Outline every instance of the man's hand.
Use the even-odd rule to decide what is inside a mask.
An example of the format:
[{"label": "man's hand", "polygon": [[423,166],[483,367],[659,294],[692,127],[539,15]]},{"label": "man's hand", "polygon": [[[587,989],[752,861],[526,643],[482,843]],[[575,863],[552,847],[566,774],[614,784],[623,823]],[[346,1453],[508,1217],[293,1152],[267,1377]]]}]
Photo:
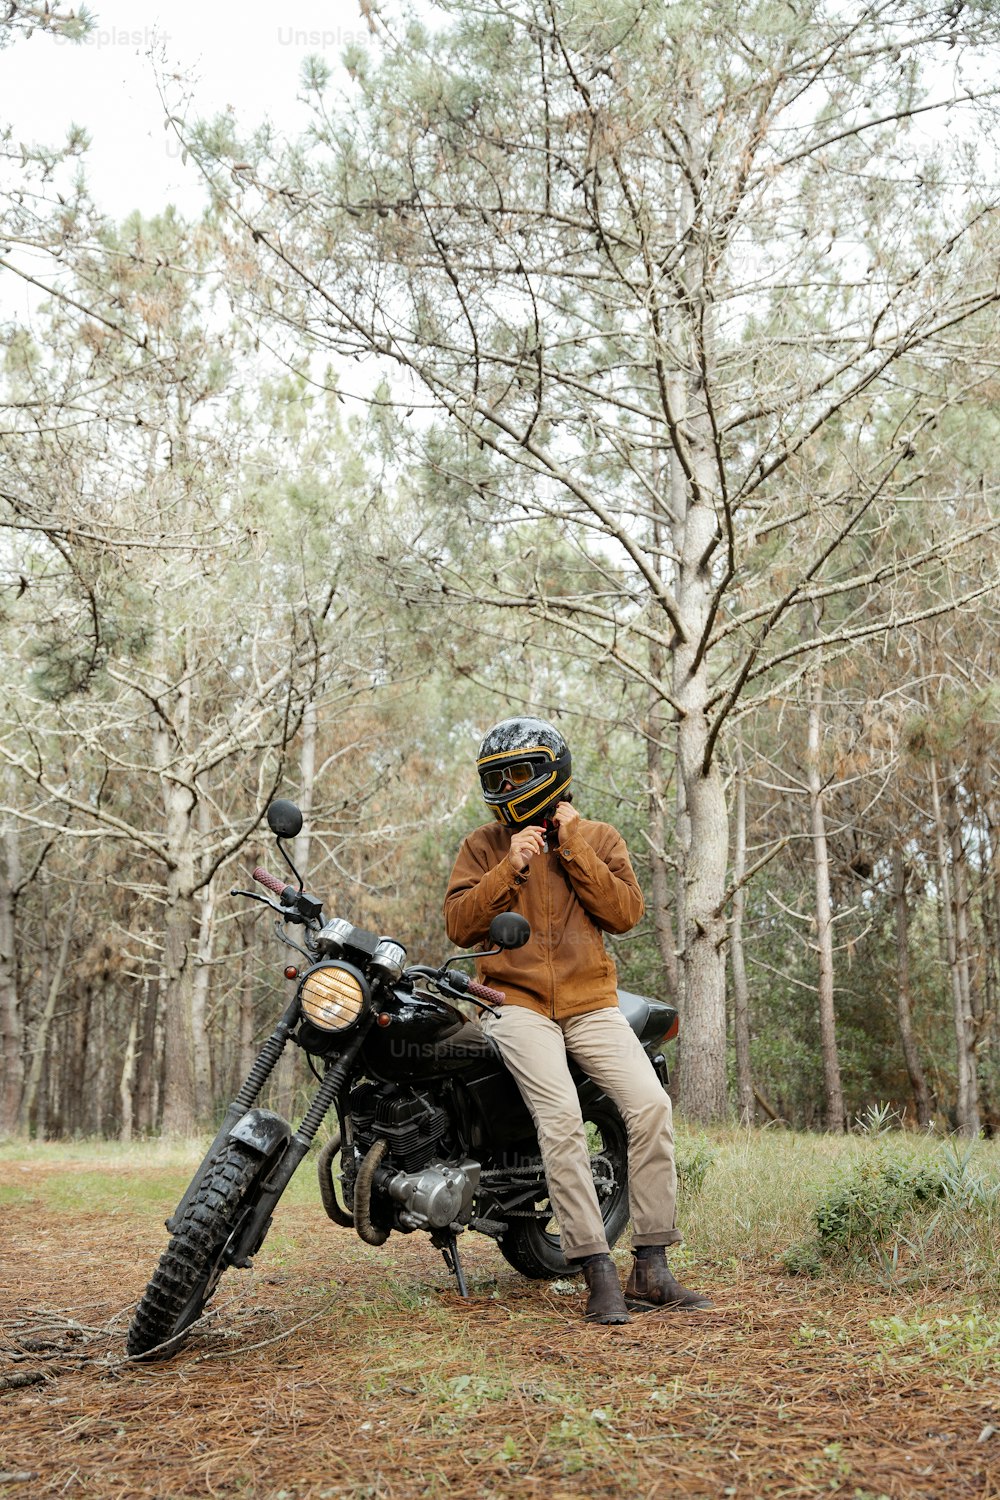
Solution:
[{"label": "man's hand", "polygon": [[509,858],[516,872],[522,872],[527,868],[531,859],[545,850],[545,842],[543,830],[537,826],[531,825],[513,834],[511,838]]},{"label": "man's hand", "polygon": [[580,815],[570,802],[560,801],[557,806],[552,819],[559,832],[560,840],[571,835],[579,821]]}]

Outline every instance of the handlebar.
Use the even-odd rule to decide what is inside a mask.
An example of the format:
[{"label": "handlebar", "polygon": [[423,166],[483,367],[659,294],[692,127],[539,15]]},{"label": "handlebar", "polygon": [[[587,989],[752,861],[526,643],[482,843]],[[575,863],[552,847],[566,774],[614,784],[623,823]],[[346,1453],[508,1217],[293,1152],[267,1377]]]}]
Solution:
[{"label": "handlebar", "polygon": [[[311,920],[320,918],[321,902],[270,874],[260,865],[252,870],[252,879],[278,897],[285,920],[304,922],[308,925]],[[405,972],[412,977],[421,976],[458,994],[476,997],[488,1007],[504,1005],[506,994],[471,978],[458,969],[448,973],[422,966],[413,966]]]},{"label": "handlebar", "polygon": [[[258,865],[252,872],[252,879],[279,897],[281,915],[285,921],[302,924],[308,927],[315,927],[320,921],[322,910],[322,901],[304,891],[282,881]],[[255,897],[270,905],[274,905],[262,897]]]},{"label": "handlebar", "polygon": [[252,872],[252,879],[282,898],[287,887],[285,882],[270,874],[263,867],[257,866]]},{"label": "handlebar", "polygon": [[496,1005],[502,1005],[506,1000],[505,992],[494,989],[475,980],[469,980],[467,988],[468,993],[478,997],[489,1004]]},{"label": "handlebar", "polygon": [[429,980],[440,988],[444,988],[459,996],[475,996],[488,1007],[503,1005],[506,997],[504,992],[492,988],[473,979],[460,970],[451,969],[446,972],[421,966],[414,966],[407,972],[413,975],[419,975]]},{"label": "handlebar", "polygon": [[418,978],[425,979],[437,987],[458,997],[470,995],[477,997],[487,1006],[503,1005],[506,998],[504,992],[493,989],[471,978],[460,970],[442,970],[420,965],[413,965],[406,970],[405,974],[411,981]]}]

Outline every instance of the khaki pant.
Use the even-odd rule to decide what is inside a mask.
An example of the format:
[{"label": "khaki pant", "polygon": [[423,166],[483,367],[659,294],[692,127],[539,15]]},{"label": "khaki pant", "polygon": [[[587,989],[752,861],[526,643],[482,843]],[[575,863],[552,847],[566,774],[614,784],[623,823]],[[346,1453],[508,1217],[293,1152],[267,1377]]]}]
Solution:
[{"label": "khaki pant", "polygon": [[523,1007],[510,1005],[482,1022],[516,1080],[536,1126],[553,1210],[558,1221],[564,1254],[573,1259],[609,1250],[590,1167],[589,1151],[576,1088],[569,1071],[567,1053],[614,1102],[627,1126],[630,1205],[634,1246],[681,1243],[675,1224],[676,1187],[671,1104],[650,1061],[625,1018],[615,1006],[557,1022]]}]

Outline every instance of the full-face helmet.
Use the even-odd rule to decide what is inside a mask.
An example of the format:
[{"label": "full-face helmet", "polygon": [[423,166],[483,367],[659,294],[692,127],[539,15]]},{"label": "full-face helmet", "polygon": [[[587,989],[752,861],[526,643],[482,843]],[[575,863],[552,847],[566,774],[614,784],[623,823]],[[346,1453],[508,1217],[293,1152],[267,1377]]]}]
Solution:
[{"label": "full-face helmet", "polygon": [[571,755],[563,736],[550,723],[531,717],[513,717],[501,721],[488,731],[479,749],[477,764],[484,800],[496,818],[514,827],[542,822],[554,809],[559,800],[565,799],[571,778]]}]

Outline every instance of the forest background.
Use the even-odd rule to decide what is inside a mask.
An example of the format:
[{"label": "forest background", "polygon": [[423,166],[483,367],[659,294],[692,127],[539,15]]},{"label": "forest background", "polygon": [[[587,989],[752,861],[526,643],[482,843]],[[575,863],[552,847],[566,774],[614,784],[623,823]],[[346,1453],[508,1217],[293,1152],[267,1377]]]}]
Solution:
[{"label": "forest background", "polygon": [[[992,4],[493,3],[381,11],[364,1],[367,42],[310,57],[300,79],[310,123],[299,139],[196,107],[182,77],[160,72],[164,125],[178,157],[204,184],[204,211],[110,218],[88,189],[86,120],[63,145],[22,142],[12,99],[1,103],[0,287],[31,287],[30,310],[0,324],[0,488],[3,673],[0,736],[0,1130],[44,1135],[190,1133],[220,1113],[274,1017],[276,956],[269,920],[226,896],[270,850],[260,823],[269,797],[291,795],[307,813],[295,858],[335,912],[399,938],[416,961],[444,956],[440,900],[459,838],[484,817],[472,770],[480,735],[508,711],[550,716],[572,743],[577,807],[623,829],[647,897],[648,917],[612,946],[625,987],[674,998],[682,1014],[677,1097],[689,1119],[754,1118],[841,1131],[879,1102],[913,1123],[974,1134],[1000,1120],[997,603],[998,7]],[[85,39],[101,19],[14,2],[0,26],[5,48]]]}]

